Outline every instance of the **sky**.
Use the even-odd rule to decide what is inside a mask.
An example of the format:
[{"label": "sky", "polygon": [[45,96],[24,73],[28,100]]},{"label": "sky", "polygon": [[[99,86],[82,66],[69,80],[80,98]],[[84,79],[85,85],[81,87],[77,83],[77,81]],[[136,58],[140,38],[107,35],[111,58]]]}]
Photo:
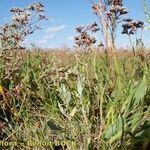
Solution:
[{"label": "sky", "polygon": [[[41,30],[36,32],[28,37],[27,38],[24,43],[25,45],[30,46],[32,42],[34,44],[37,46],[45,48],[52,48],[71,47],[74,45],[73,41],[73,37],[77,35],[75,28],[78,26],[87,25],[94,22],[95,20],[98,24],[99,22],[96,16],[92,14],[91,9],[91,5],[89,1],[90,0],[42,0],[39,2],[41,2],[45,5],[46,15],[49,19],[48,21],[43,21],[37,24],[43,29]],[[8,22],[9,22],[11,13],[8,11],[13,7],[25,7],[37,1],[33,0],[5,0],[0,2],[0,25],[2,25]],[[125,7],[127,7],[130,13],[126,16],[136,20],[140,20],[145,21],[145,18],[146,19],[144,14],[142,5],[141,0],[124,0],[123,2]],[[121,26],[119,25],[117,29],[117,40],[116,42],[118,47],[125,47],[129,46],[129,44],[128,39],[126,35],[122,35],[120,34],[121,30]],[[145,30],[144,32],[143,41],[144,39],[146,45],[150,46],[149,40],[150,38],[150,31]],[[102,41],[102,37],[100,32],[99,31],[96,35],[98,41]],[[147,4],[150,9],[150,0],[146,0]]]}]

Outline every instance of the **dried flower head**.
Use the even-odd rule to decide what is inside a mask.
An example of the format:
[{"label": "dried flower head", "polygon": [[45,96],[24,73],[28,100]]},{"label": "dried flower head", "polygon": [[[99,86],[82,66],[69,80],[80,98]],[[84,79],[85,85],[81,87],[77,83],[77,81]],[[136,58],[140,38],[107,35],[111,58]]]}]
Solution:
[{"label": "dried flower head", "polygon": [[96,39],[90,35],[90,32],[93,33],[97,32],[99,30],[98,26],[96,22],[94,22],[94,23],[85,27],[80,26],[76,28],[76,31],[80,34],[74,38],[75,40],[75,44],[79,47],[86,48],[96,43]]},{"label": "dried flower head", "polygon": [[29,6],[29,7],[23,9],[18,7],[14,7],[9,11],[12,12],[12,23],[8,24],[6,24],[2,27],[0,29],[0,39],[2,44],[2,48],[6,50],[9,44],[9,47],[11,47],[11,49],[19,49],[21,46],[22,41],[24,41],[26,36],[31,34],[34,33],[35,30],[40,29],[40,28],[36,26],[32,26],[38,21],[43,20],[47,20],[46,16],[44,14],[43,16],[44,6],[41,2],[37,2],[39,3],[34,3],[34,4]]},{"label": "dried flower head", "polygon": [[85,28],[80,26],[76,28],[76,31],[80,33],[82,33],[82,30]]},{"label": "dried flower head", "polygon": [[92,10],[95,15],[97,15],[99,11],[100,11],[104,12],[106,9],[106,8],[104,4],[98,5],[100,4],[93,4],[92,6]]},{"label": "dried flower head", "polygon": [[104,46],[103,42],[99,42],[101,43],[97,46],[101,47],[105,47]]},{"label": "dried flower head", "polygon": [[95,33],[99,30],[100,30],[98,27],[97,23],[95,22],[88,27],[89,29],[90,31],[91,29],[91,32]]},{"label": "dried flower head", "polygon": [[110,5],[114,5],[114,6],[118,5],[122,6],[123,4],[122,5],[122,0],[105,0],[105,4]]},{"label": "dried flower head", "polygon": [[138,30],[137,29],[145,27],[144,26],[144,22],[140,21],[134,21],[131,19],[124,19],[124,22],[126,22],[122,25],[123,29],[122,34],[126,34],[130,35],[131,34],[136,34],[134,33]]},{"label": "dried flower head", "polygon": [[[21,8],[15,7],[10,10],[10,11],[12,14],[12,19],[11,23],[8,23],[0,27],[0,34],[1,50],[2,50],[1,54],[1,58],[2,58],[5,65],[4,66],[4,70],[5,78],[8,79],[12,79],[17,71],[21,68],[20,58],[18,55],[18,51],[21,50],[25,49],[26,48],[22,46],[22,42],[25,40],[26,36],[27,36],[33,33],[38,29],[40,29],[41,28],[35,25],[38,21],[45,20],[47,20],[46,16],[43,13],[44,9],[44,5],[42,3],[38,2],[39,3],[35,3],[26,8]],[[15,61],[12,62],[15,58]],[[15,62],[16,62],[16,64],[14,63]]]}]

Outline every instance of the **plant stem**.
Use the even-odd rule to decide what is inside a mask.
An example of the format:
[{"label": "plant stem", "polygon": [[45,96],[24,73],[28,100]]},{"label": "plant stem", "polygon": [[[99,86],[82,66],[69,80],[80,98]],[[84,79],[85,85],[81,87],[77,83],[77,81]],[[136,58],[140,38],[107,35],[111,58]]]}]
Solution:
[{"label": "plant stem", "polygon": [[130,34],[128,34],[130,44],[132,48],[133,54],[135,56],[136,56],[135,51],[134,45],[133,45]]}]

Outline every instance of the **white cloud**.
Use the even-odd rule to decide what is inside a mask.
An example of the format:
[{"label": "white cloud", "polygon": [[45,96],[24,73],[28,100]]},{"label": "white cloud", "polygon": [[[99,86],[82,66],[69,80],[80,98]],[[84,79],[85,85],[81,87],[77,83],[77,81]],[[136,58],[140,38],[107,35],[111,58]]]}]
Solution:
[{"label": "white cloud", "polygon": [[51,34],[47,34],[39,41],[38,42],[38,43],[41,47],[43,44],[47,44],[48,43],[50,39],[54,37],[54,34],[52,32]]},{"label": "white cloud", "polygon": [[38,44],[38,45],[43,46],[41,45],[48,43],[46,42],[48,41],[43,39],[39,41]]},{"label": "white cloud", "polygon": [[41,47],[51,47],[49,45],[49,41],[55,36],[56,32],[63,30],[63,29],[67,27],[63,24],[59,26],[50,27],[45,30],[45,35],[40,39],[42,40],[38,41],[38,45]]},{"label": "white cloud", "polygon": [[44,40],[48,40],[54,37],[54,34],[52,33],[50,34],[48,34],[43,37]]},{"label": "white cloud", "polygon": [[60,31],[64,29],[65,28],[67,27],[63,24],[63,25],[52,27],[47,28],[46,33],[52,33]]},{"label": "white cloud", "polygon": [[73,41],[74,40],[74,36],[70,36],[66,38],[68,39],[66,40]]}]

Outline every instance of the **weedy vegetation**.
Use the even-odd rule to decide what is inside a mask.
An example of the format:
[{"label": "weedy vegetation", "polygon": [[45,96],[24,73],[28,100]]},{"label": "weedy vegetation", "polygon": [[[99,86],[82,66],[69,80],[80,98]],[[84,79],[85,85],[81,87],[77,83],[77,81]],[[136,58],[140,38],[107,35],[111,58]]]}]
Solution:
[{"label": "weedy vegetation", "polygon": [[[0,141],[16,141],[17,145],[1,145],[1,149],[43,149],[92,150],[148,150],[150,146],[150,58],[149,51],[146,51],[142,37],[144,27],[144,22],[140,21],[135,21],[124,16],[129,12],[124,6],[122,0],[101,0],[97,1],[91,0],[90,2],[93,13],[98,16],[99,22],[86,26],[82,26],[75,28],[78,34],[75,38],[75,51],[43,51],[39,48],[33,47],[31,51],[21,45],[28,35],[32,34],[36,30],[41,28],[36,25],[39,21],[48,20],[44,14],[44,5],[41,3],[35,3],[26,8],[11,8],[12,18],[11,22],[4,25],[0,28],[0,41],[1,45],[0,50],[0,102],[1,106],[0,111]],[[116,32],[118,24],[122,24],[122,34],[128,35],[132,51],[126,52],[116,52]],[[47,142],[52,141],[51,145],[28,145],[29,140],[37,142],[43,141]],[[143,6],[148,25],[150,22],[150,17],[146,3],[147,2],[143,0]],[[104,39],[97,44],[93,33],[100,31]],[[66,141],[64,145],[54,141]],[[141,32],[140,37],[137,37],[137,32]]]}]

